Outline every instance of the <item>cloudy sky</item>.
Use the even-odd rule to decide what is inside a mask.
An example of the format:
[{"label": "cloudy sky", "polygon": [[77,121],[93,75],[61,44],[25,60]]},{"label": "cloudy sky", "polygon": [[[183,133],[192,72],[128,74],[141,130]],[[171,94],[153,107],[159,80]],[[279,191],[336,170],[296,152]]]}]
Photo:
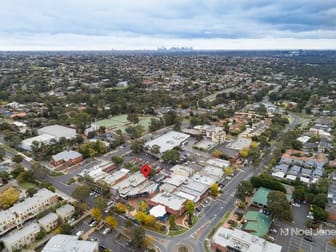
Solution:
[{"label": "cloudy sky", "polygon": [[2,0],[0,11],[0,50],[94,50],[127,49],[155,49],[159,47],[191,46],[197,49],[327,49],[336,49],[336,0],[331,0]]}]

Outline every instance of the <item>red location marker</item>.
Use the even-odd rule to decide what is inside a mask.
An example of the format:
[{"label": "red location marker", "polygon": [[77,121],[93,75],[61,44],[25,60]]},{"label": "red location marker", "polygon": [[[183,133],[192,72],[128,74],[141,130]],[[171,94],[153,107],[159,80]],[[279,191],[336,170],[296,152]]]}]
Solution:
[{"label": "red location marker", "polygon": [[151,167],[145,164],[145,166],[144,164],[141,168],[141,173],[145,176],[143,177],[148,177],[149,176],[151,171]]}]

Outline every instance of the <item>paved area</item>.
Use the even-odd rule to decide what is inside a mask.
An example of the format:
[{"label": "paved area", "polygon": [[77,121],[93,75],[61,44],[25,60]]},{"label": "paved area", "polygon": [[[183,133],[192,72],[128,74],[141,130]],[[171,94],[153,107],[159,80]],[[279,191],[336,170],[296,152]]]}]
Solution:
[{"label": "paved area", "polygon": [[336,247],[331,245],[332,244],[326,243],[326,248],[325,252],[336,252]]},{"label": "paved area", "polygon": [[295,252],[299,251],[306,252],[314,252],[311,244],[310,244],[311,242],[304,240],[303,237],[295,236],[293,236],[291,237],[290,238],[288,252]]}]

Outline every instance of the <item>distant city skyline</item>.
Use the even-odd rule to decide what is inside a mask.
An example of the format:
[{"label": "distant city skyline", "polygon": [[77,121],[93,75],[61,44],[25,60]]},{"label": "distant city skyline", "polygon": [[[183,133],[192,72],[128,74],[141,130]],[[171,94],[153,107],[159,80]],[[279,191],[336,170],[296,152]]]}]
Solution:
[{"label": "distant city skyline", "polygon": [[0,50],[131,50],[154,49],[165,47],[192,47],[196,49],[224,49],[228,50],[269,49],[336,49],[336,2],[332,0],[319,1],[315,0],[278,0],[274,1],[260,0],[163,0],[125,0],[121,1],[107,0],[62,0],[54,1],[48,0],[11,0],[1,4],[0,13]]}]

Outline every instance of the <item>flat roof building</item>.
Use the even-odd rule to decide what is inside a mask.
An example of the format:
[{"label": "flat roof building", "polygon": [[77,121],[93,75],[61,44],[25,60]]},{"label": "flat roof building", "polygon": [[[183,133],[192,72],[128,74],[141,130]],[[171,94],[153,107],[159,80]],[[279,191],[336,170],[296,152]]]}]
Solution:
[{"label": "flat roof building", "polygon": [[11,229],[22,225],[26,221],[34,217],[39,213],[56,204],[58,200],[58,198],[56,194],[44,188],[41,189],[35,194],[31,198],[27,198],[22,202],[17,203],[10,208],[6,210],[0,212],[0,235],[5,233]]},{"label": "flat roof building", "polygon": [[78,236],[68,235],[64,235],[60,234],[52,237],[45,246],[42,250],[41,252],[98,252],[99,250],[98,243],[94,241],[90,241],[78,240]]},{"label": "flat roof building", "polygon": [[30,223],[22,228],[21,230],[15,231],[12,232],[2,239],[6,249],[10,252],[14,251],[19,250],[25,246],[26,245],[30,244],[35,241],[36,236],[40,231],[40,226],[36,223]]},{"label": "flat roof building", "polygon": [[58,142],[60,138],[71,139],[77,136],[76,131],[75,129],[70,128],[59,125],[51,125],[49,126],[48,126],[38,129],[38,131],[37,131],[39,135],[46,134],[53,136]]},{"label": "flat roof building", "polygon": [[54,213],[49,213],[49,214],[45,216],[38,220],[39,225],[47,232],[49,232],[55,229],[58,225],[58,215]]},{"label": "flat roof building", "polygon": [[56,208],[56,213],[63,222],[67,222],[73,215],[75,212],[75,207],[69,204],[66,204],[61,207],[57,209]]},{"label": "flat roof building", "polygon": [[211,247],[215,250],[219,252],[233,251],[248,252],[281,252],[282,248],[280,245],[269,242],[264,239],[238,229],[234,229],[234,230],[222,227],[220,227],[213,236],[211,240]]},{"label": "flat roof building", "polygon": [[145,143],[145,148],[146,146],[149,150],[150,149],[155,145],[159,146],[160,148],[160,152],[161,154],[165,152],[166,151],[171,150],[174,148],[179,146],[187,140],[190,136],[187,134],[175,131],[171,131],[157,138],[152,140]]},{"label": "flat roof building", "polygon": [[217,158],[211,158],[206,161],[206,164],[217,167],[221,168],[225,168],[230,166],[230,161],[225,160]]},{"label": "flat roof building", "polygon": [[177,216],[180,216],[185,212],[184,205],[187,200],[187,199],[171,193],[164,192],[156,195],[152,198],[150,199],[149,204],[153,206],[160,205],[162,205],[166,207],[166,211],[171,214],[173,214]]},{"label": "flat roof building", "polygon": [[42,134],[38,136],[36,136],[22,140],[21,145],[20,143],[20,148],[21,148],[28,151],[32,151],[32,147],[34,142],[36,142],[40,145],[42,143],[46,145],[49,145],[53,139],[55,139],[56,138],[52,136],[47,134]]}]

